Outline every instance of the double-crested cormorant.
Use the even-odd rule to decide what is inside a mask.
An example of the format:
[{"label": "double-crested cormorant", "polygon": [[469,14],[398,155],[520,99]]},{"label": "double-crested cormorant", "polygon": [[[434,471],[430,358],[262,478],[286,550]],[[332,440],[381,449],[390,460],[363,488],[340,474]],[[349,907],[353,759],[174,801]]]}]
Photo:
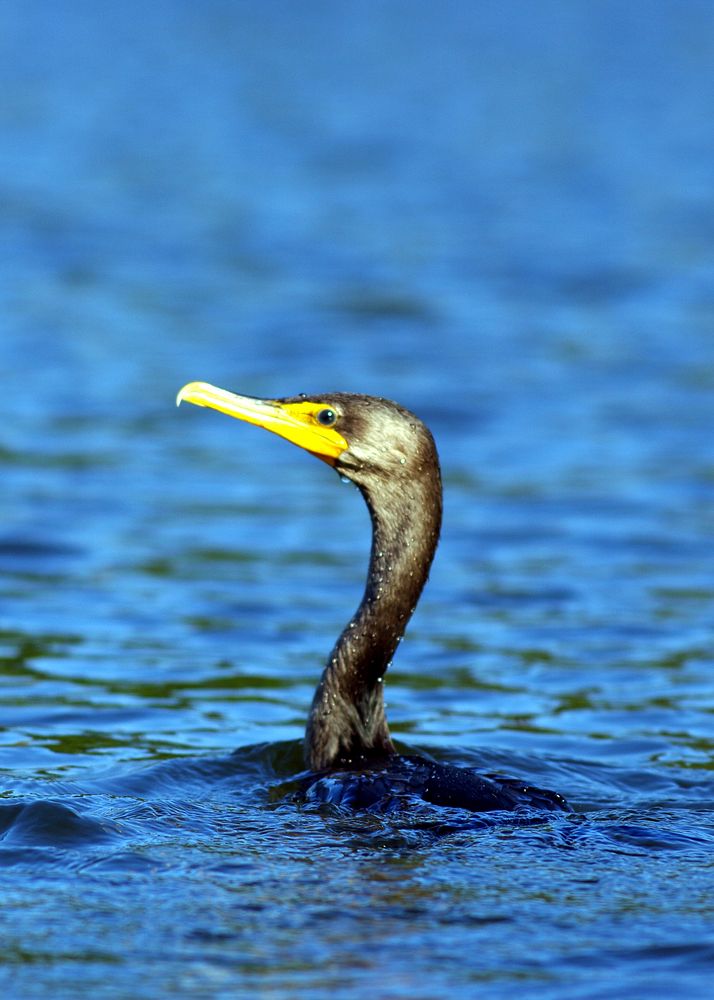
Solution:
[{"label": "double-crested cormorant", "polygon": [[421,420],[400,405],[385,399],[346,393],[267,400],[237,395],[206,383],[192,382],[182,388],[176,399],[211,408],[272,431],[318,457],[356,484],[370,509],[373,531],[366,590],[356,613],[337,640],[315,692],[306,731],[304,756],[313,775],[309,786],[312,797],[357,808],[383,805],[395,796],[414,795],[432,803],[480,811],[529,805],[549,809],[566,807],[563,798],[555,793],[527,786],[514,779],[479,775],[467,769],[434,763],[425,758],[398,756],[391,740],[384,711],[383,679],[425,584],[438,541],[442,514],[442,492],[439,462],[433,436]]}]

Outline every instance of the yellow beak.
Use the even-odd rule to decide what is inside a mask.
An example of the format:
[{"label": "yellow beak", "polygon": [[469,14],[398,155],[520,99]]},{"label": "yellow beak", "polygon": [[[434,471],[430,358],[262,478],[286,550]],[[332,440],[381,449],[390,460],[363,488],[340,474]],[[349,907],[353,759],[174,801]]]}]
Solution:
[{"label": "yellow beak", "polygon": [[309,400],[287,403],[238,395],[203,382],[192,382],[182,387],[177,396],[177,405],[184,401],[200,406],[216,409],[230,416],[264,428],[286,439],[331,464],[348,448],[348,443],[334,428],[320,424],[315,416],[329,405]]}]

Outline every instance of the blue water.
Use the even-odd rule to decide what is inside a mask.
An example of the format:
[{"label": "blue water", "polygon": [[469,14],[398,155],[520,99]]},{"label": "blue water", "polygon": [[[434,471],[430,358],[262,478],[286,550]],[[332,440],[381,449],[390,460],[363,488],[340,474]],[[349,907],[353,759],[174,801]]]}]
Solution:
[{"label": "blue water", "polygon": [[[6,2],[0,5],[0,362],[2,373],[0,440],[0,864],[0,985],[12,997],[504,998],[709,997],[714,966],[714,128],[714,8],[707,2],[318,2]],[[395,397],[433,427],[445,472],[445,527],[430,582],[387,681],[388,716],[400,747],[557,788],[576,810],[532,825],[429,808],[381,816],[300,807],[293,798],[305,716],[324,657],[361,595],[370,522],[357,491],[287,443],[211,412],[172,405],[178,387],[195,378],[264,397],[342,389]]]}]

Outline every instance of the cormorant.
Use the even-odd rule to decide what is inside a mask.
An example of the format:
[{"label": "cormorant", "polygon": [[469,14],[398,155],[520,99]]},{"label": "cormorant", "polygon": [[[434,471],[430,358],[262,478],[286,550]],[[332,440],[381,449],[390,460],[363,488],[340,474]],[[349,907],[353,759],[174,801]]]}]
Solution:
[{"label": "cormorant", "polygon": [[181,389],[176,399],[214,409],[274,432],[326,462],[359,488],[369,508],[373,531],[367,584],[361,603],[332,650],[314,696],[305,735],[305,758],[311,773],[307,786],[311,798],[357,808],[381,807],[402,795],[412,795],[438,805],[481,811],[528,806],[547,809],[568,808],[559,794],[528,786],[517,780],[436,763],[422,757],[397,755],[385,718],[383,695],[384,677],[424,586],[438,542],[442,513],[442,488],[438,455],[431,432],[420,419],[394,401],[357,394],[339,393],[268,400],[238,395],[202,382],[191,382]]}]

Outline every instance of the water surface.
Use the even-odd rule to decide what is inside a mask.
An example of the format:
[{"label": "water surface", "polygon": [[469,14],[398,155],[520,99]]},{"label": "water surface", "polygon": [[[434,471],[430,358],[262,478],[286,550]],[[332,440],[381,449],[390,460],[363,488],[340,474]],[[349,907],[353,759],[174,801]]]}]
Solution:
[{"label": "water surface", "polygon": [[[14,996],[131,997],[169,997],[513,997],[709,996],[714,961],[713,847],[714,375],[714,135],[707,95],[714,84],[714,16],[708,4],[643,4],[517,4],[208,3],[75,3],[60,16],[39,2],[4,3],[0,17],[3,142],[0,154],[3,419],[0,427],[1,945],[1,979]],[[575,809],[532,824],[424,807],[382,817],[297,806],[292,796],[305,717],[322,662],[360,596],[368,549],[368,517],[357,491],[284,442],[210,412],[172,406],[176,389],[193,378],[268,397],[341,388],[395,397],[429,422],[441,448],[446,524],[429,585],[387,680],[388,715],[400,747],[557,788]]]}]

